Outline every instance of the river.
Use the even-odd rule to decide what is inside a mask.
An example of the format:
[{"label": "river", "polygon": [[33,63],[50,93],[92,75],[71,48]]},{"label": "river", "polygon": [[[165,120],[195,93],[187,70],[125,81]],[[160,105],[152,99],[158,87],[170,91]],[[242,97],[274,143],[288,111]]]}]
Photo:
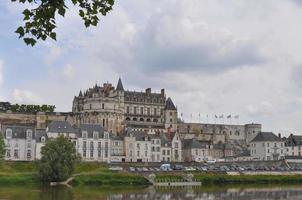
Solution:
[{"label": "river", "polygon": [[243,186],[214,187],[182,188],[165,188],[143,187],[78,187],[74,188],[60,187],[28,187],[24,186],[12,187],[0,187],[0,200],[76,200],[80,199],[89,200],[147,200],[153,199],[164,200],[241,200],[302,200],[302,185],[298,186],[296,185],[287,186],[275,185],[273,186],[261,185],[259,186]]}]

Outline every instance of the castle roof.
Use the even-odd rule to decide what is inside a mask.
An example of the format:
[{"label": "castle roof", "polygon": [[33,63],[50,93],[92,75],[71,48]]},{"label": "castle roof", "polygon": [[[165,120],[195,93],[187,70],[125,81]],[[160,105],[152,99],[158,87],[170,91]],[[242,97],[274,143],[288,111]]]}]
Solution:
[{"label": "castle roof", "polygon": [[270,141],[281,141],[281,138],[280,138],[273,133],[271,132],[261,132],[257,134],[257,136],[250,142],[255,142]]},{"label": "castle roof", "polygon": [[123,85],[121,79],[122,78],[119,78],[118,83],[116,89],[118,91],[124,91]]},{"label": "castle roof", "polygon": [[202,149],[207,148],[207,147],[206,143],[202,143],[197,140],[198,139],[192,138],[194,139],[184,139],[183,141],[184,149]]},{"label": "castle roof", "polygon": [[170,97],[169,97],[166,102],[166,106],[165,109],[168,110],[177,110],[173,102]]},{"label": "castle roof", "polygon": [[93,138],[93,134],[94,132],[98,132],[99,136],[99,138],[103,138],[104,134],[104,130],[102,126],[101,125],[93,124],[81,124],[79,128],[80,130],[79,137],[81,137],[82,131],[87,131],[88,135],[87,137],[89,138]]},{"label": "castle roof", "polygon": [[53,122],[49,123],[48,128],[48,132],[57,133],[76,133],[77,131],[76,129],[72,127],[70,123],[66,121],[51,121]]}]

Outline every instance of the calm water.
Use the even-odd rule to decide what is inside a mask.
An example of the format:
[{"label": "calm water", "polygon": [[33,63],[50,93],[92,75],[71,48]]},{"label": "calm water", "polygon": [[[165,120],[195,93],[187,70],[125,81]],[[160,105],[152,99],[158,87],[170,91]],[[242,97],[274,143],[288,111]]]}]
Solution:
[{"label": "calm water", "polygon": [[284,199],[289,200],[302,200],[302,186],[264,186],[239,187],[237,186],[227,188],[221,187],[182,188],[175,188],[157,189],[152,187],[146,188],[125,188],[109,187],[105,188],[97,187],[79,187],[71,189],[64,187],[46,188],[24,187],[0,187],[0,200],[8,199],[13,200],[37,200],[35,199],[44,200],[70,200],[74,199],[97,200],[128,200],[126,199],[135,200],[147,200],[151,199],[164,200],[236,200],[280,200]]}]

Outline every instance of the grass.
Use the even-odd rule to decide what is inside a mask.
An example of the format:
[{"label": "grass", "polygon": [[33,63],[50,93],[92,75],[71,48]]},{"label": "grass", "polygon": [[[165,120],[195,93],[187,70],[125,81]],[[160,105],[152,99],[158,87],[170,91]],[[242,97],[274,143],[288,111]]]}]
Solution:
[{"label": "grass", "polygon": [[104,186],[109,185],[123,185],[127,186],[132,185],[149,185],[149,183],[143,176],[134,174],[118,172],[103,172],[101,173],[76,176],[72,183],[72,185],[79,186],[79,185],[83,186],[84,185],[88,186],[93,185],[100,185]]},{"label": "grass", "polygon": [[[76,186],[78,185],[83,186],[108,186],[112,185],[117,186],[138,186],[149,185],[149,183],[143,176],[143,174],[135,174],[127,172],[115,172],[108,170],[108,164],[93,162],[89,163],[81,163],[76,167],[75,174],[80,175],[75,177],[72,184]],[[302,183],[302,175],[242,175],[234,176],[217,173],[210,173],[194,172],[194,180],[202,182],[202,184],[211,185],[236,184],[293,184]],[[37,174],[37,166],[35,162],[4,162],[0,167],[0,185],[29,185],[40,184]],[[165,173],[157,173],[155,181],[158,182],[174,182],[183,181],[183,175],[186,173],[179,173],[167,172]]]},{"label": "grass", "polygon": [[269,184],[288,183],[302,183],[302,175],[241,175],[233,176],[224,174],[208,173],[194,173],[194,179],[208,185],[215,184],[221,184],[219,185],[226,184]]}]

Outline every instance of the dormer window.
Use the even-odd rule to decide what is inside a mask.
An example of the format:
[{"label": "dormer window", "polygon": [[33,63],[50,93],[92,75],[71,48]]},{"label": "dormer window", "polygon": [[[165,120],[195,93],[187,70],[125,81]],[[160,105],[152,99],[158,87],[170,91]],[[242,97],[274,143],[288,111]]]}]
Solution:
[{"label": "dormer window", "polygon": [[82,138],[85,138],[86,139],[88,135],[87,131],[82,131]]},{"label": "dormer window", "polygon": [[7,139],[11,139],[12,137],[12,129],[6,129],[6,137]]},{"label": "dormer window", "polygon": [[105,139],[109,139],[109,133],[107,132],[105,132],[104,137]]},{"label": "dormer window", "polygon": [[42,137],[41,138],[41,142],[44,143],[45,143],[46,140],[44,136]]},{"label": "dormer window", "polygon": [[26,138],[28,139],[32,139],[32,130],[28,129],[27,131],[26,129]]},{"label": "dormer window", "polygon": [[93,133],[93,139],[98,139],[98,133],[99,132],[95,131]]}]

